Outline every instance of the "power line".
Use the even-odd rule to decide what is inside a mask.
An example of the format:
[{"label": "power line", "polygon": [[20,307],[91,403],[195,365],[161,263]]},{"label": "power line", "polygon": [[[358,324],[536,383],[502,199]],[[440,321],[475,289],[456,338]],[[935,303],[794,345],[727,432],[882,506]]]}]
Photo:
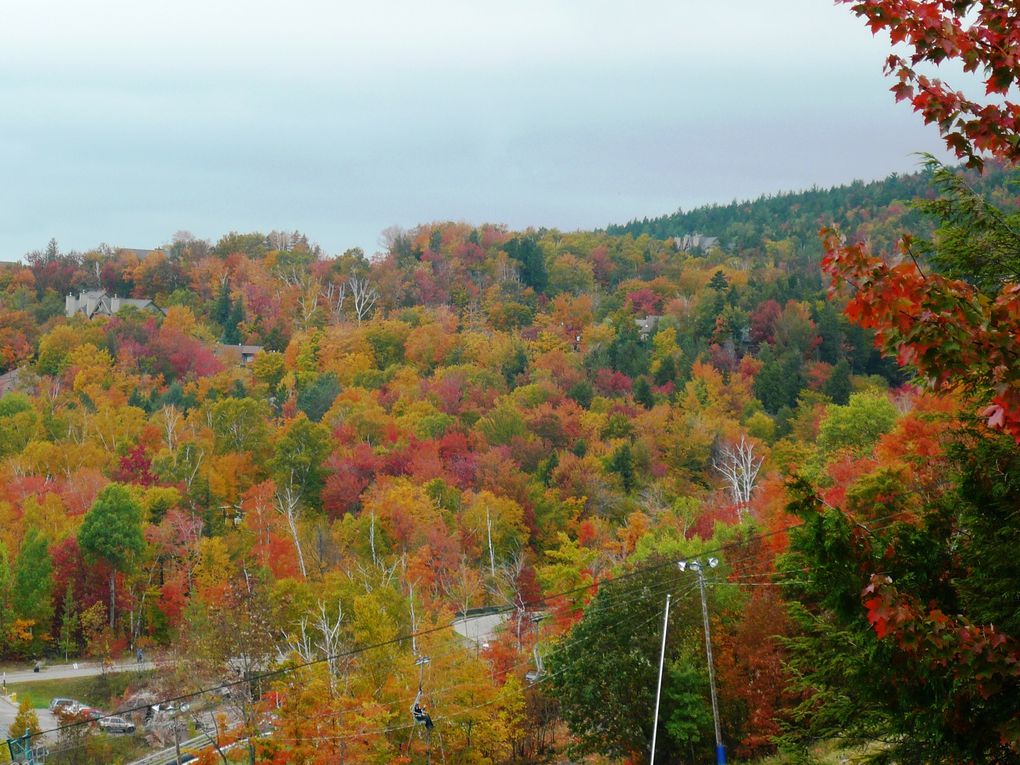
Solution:
[{"label": "power line", "polygon": [[[415,722],[401,725],[335,736],[312,736],[299,739],[283,738],[272,736],[275,740],[293,743],[319,741],[341,740],[414,727]],[[433,719],[439,721],[455,717],[499,701],[497,689],[496,697],[487,701],[449,713],[435,715]],[[597,633],[583,637],[571,639],[557,645],[577,646],[599,637]],[[657,601],[651,614],[633,627],[632,631],[636,631],[659,617]],[[566,667],[554,672],[542,675],[526,687],[531,687],[566,672]],[[652,589],[652,595],[658,595],[675,587],[678,582],[669,582]],[[469,681],[429,692],[429,696],[441,694],[446,691],[470,685]],[[624,598],[616,603],[602,608],[601,613],[631,602],[630,598]],[[607,626],[613,627],[634,619],[633,615],[629,614]],[[694,583],[675,595],[679,598],[691,592],[698,586]],[[529,657],[510,666],[514,669],[528,665],[531,661]],[[321,714],[318,719],[331,716],[336,713]],[[391,706],[403,702],[391,702]]]},{"label": "power line", "polygon": [[[153,703],[141,704],[91,719],[72,722],[36,733],[30,737],[40,736],[87,724],[111,717],[144,710],[154,705],[176,703],[222,690],[271,678],[311,666],[354,656],[373,650],[403,643],[424,636],[451,629],[461,619],[455,619],[450,622],[398,636],[384,641],[352,649],[330,656],[304,661],[299,664],[256,674],[239,680],[226,682],[184,694],[166,698]],[[634,570],[610,579],[592,582],[516,605],[497,607],[492,613],[499,613],[525,610],[554,599],[567,596],[602,586],[606,584],[632,578],[675,565],[670,561]]]},{"label": "power line", "polygon": [[[303,668],[358,655],[377,649],[395,645],[452,628],[459,619],[455,619],[451,622],[405,634],[383,641],[352,649],[330,656],[305,661],[296,665],[254,674],[247,677],[160,700],[155,704],[165,704],[181,702],[225,689],[252,683],[290,673]],[[528,610],[555,599],[564,597],[675,566],[675,559],[642,567],[619,575],[592,582],[515,605],[498,607],[491,613],[501,613]],[[729,549],[740,546],[755,539],[759,541],[787,533],[806,524],[798,522],[767,532],[756,532],[743,539],[723,544],[715,548],[699,551],[696,555],[703,556],[723,553]],[[153,704],[142,704],[89,720],[76,721],[32,734],[31,738],[82,726],[118,715],[128,714],[146,709]],[[873,520],[880,521],[902,513],[898,511]],[[755,556],[750,554],[744,560]]]},{"label": "power line", "polygon": [[[344,740],[414,728],[417,724],[413,722],[333,736],[309,736],[301,738],[283,738],[273,735],[267,737],[278,741],[290,743],[308,743]],[[634,584],[622,590],[605,592],[604,599],[590,605],[585,613],[603,613],[629,605],[637,593],[644,588],[644,584]],[[495,689],[493,698],[479,704],[461,708],[453,712],[439,714],[434,717],[436,721],[452,719],[500,701],[499,690]],[[665,591],[674,589],[679,582],[667,581],[658,584],[642,594],[653,599]],[[446,694],[450,691],[472,685],[472,680],[429,691],[429,697]],[[560,643],[573,646],[588,642],[599,636],[595,634],[586,637],[569,639]],[[552,673],[545,674],[526,687],[532,687],[565,672],[565,668]],[[650,616],[634,626],[634,632],[658,617],[657,606]],[[53,754],[80,748],[85,742],[50,750]],[[519,669],[531,663],[531,657],[511,664],[509,669]],[[633,620],[636,616],[629,614],[613,622],[608,626],[614,626]],[[342,715],[343,711],[319,714],[311,719],[321,719]],[[392,701],[386,714],[394,714],[398,705],[403,705],[404,701]],[[689,585],[676,595],[680,597],[691,592],[695,585]],[[446,657],[456,651],[452,650],[441,655]]]},{"label": "power line", "polygon": [[[585,610],[585,614],[594,613],[603,613],[614,609],[620,606],[629,604],[642,586],[634,586],[627,589],[613,592],[604,596],[606,600],[594,602]],[[677,585],[675,581],[666,581],[658,584],[646,593],[641,593],[653,597],[672,589]],[[465,681],[454,685],[428,691],[428,696],[434,696],[445,691],[470,685],[472,681]],[[433,663],[464,648],[454,648],[441,654],[428,654]],[[587,638],[580,638],[564,641],[559,641],[557,645],[565,644],[571,645],[593,639],[594,635]],[[529,657],[511,665],[510,668],[519,668],[531,663],[533,658]],[[629,614],[622,619],[612,623],[608,626],[615,626],[632,618]],[[320,719],[332,716],[336,713],[324,713],[312,719]]]}]

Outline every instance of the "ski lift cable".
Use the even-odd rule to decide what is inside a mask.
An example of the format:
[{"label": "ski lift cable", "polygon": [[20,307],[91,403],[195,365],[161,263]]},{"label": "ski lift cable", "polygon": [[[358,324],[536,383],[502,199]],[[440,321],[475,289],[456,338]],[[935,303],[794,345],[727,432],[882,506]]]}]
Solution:
[{"label": "ski lift cable", "polygon": [[[441,695],[449,691],[468,686],[473,685],[475,681],[466,681],[430,691],[431,696]],[[575,646],[588,642],[597,638],[599,634],[594,634],[586,637],[566,640],[565,645]],[[633,627],[636,631],[659,617],[657,604],[651,615]],[[676,582],[670,582],[656,589],[653,593],[654,598],[665,591],[676,586]],[[609,624],[610,628],[634,619],[633,613],[628,613],[624,617]],[[678,598],[690,593],[696,588],[697,584],[691,584],[678,593],[672,593]],[[509,669],[520,669],[530,664],[530,658],[512,664]],[[310,719],[321,719],[336,716],[337,713],[323,713]],[[624,603],[616,603],[613,607],[631,604],[629,600]],[[389,706],[395,706],[401,702],[393,702]],[[604,608],[599,611],[607,611],[611,608]],[[400,728],[405,726],[396,726]]]},{"label": "ski lift cable", "polygon": [[[600,612],[609,610],[623,603],[628,603],[636,592],[646,586],[643,582],[639,581],[635,583],[628,583],[623,589],[617,590],[609,587],[603,591],[603,599],[597,602],[590,603],[585,609],[586,613],[592,612],[592,609],[596,609]],[[531,682],[528,687],[534,686],[560,674],[564,669],[551,674],[547,673]],[[672,583],[668,581],[659,585],[644,595],[655,595],[671,587]],[[424,721],[424,718],[411,723],[397,726],[391,726],[385,731],[406,729],[417,725]],[[432,695],[437,695],[471,683],[461,683],[434,690]],[[763,555],[767,551],[758,551],[758,552],[732,560],[731,563],[738,562]],[[428,660],[427,656],[424,662],[420,662],[419,695],[415,701],[419,700],[422,684],[421,674]],[[469,711],[474,708],[468,708],[459,712],[447,714],[437,719],[449,719],[454,716]],[[73,749],[80,748],[81,744],[49,751],[59,753]],[[576,639],[568,642],[568,644],[578,644],[594,638],[595,634],[587,638]],[[530,663],[529,659],[510,666],[518,669]],[[351,734],[346,738],[353,738],[362,735],[368,735],[368,731]],[[602,584],[607,585],[626,577],[619,577],[612,580],[604,580]],[[657,610],[643,624],[658,617]],[[651,571],[662,566],[648,567],[643,572]],[[613,626],[627,620],[631,617],[616,621]],[[444,652],[442,656],[448,655],[457,649],[451,649],[450,651]],[[493,702],[495,700],[481,704],[480,707]],[[332,716],[332,714],[321,715],[318,717]],[[124,714],[129,712],[122,710],[119,714]],[[575,588],[575,591],[586,588]],[[687,591],[693,590],[693,585]],[[779,581],[773,584],[781,584]],[[548,598],[557,597],[553,595]]]},{"label": "ski lift cable", "polygon": [[[225,682],[195,691],[158,700],[156,704],[176,703],[219,691],[295,672],[306,667],[363,654],[373,650],[407,642],[413,637],[421,637],[451,629],[458,619],[450,622],[398,636],[384,641],[355,648],[326,657],[305,661],[295,665],[255,674],[240,680]],[[552,600],[605,586],[610,583],[632,578],[675,565],[673,560],[637,569],[611,578],[589,583],[528,601],[523,604],[523,608],[534,607]],[[89,724],[93,721],[77,721],[31,734],[31,738]],[[143,704],[123,709],[94,719],[99,720],[118,715],[128,714],[146,709],[153,704]],[[496,608],[493,613],[509,613],[519,610],[519,606],[505,606]]]},{"label": "ski lift cable", "polygon": [[[325,741],[344,740],[414,728],[425,721],[416,719],[415,722],[335,736],[314,736],[297,739],[284,739],[274,735],[263,737],[283,742],[296,743],[305,743]],[[642,588],[644,584],[632,584],[620,592],[607,590],[604,598],[610,598],[593,604],[588,608],[597,613],[607,612],[616,608],[628,606],[632,603],[634,592]],[[429,719],[433,723],[442,720],[448,720],[494,703],[498,698],[467,707]],[[429,696],[441,696],[450,691],[472,685],[474,681],[466,681],[431,691]],[[676,586],[676,582],[666,580],[645,594],[655,597]],[[635,632],[659,617],[657,607],[650,616],[633,627]],[[49,749],[50,754],[57,754],[80,748],[85,742],[54,749]],[[567,645],[576,646],[595,639],[599,635],[592,635],[584,638],[577,638],[566,641]],[[564,670],[548,673],[542,678],[528,684],[529,688],[549,678],[560,675]],[[612,627],[633,619],[633,614],[628,614],[607,626]],[[530,663],[530,658],[511,665],[511,669],[520,669]],[[319,719],[335,716],[337,713],[324,713],[310,719]],[[425,656],[426,661],[417,661],[421,673],[429,662]],[[693,584],[681,592],[678,597],[693,590]]]},{"label": "ski lift cable", "polygon": [[[592,603],[585,613],[601,613],[611,611],[616,608],[629,606],[632,602],[633,591],[636,587],[632,586],[623,594],[607,591],[606,597],[612,597],[612,601]],[[429,691],[430,698],[441,697],[448,692],[473,685],[475,681],[464,681]],[[676,581],[666,581],[644,594],[651,598],[656,598],[675,587]],[[575,638],[562,641],[561,644],[571,646],[594,640],[598,635],[592,635],[584,638]],[[530,664],[532,659],[528,658],[510,665],[507,670],[519,670]],[[628,613],[622,618],[607,625],[610,629],[634,618],[633,614]],[[338,712],[325,712],[313,716],[309,719],[324,719],[337,716]],[[692,584],[681,592],[672,594],[679,598],[693,590],[697,584]],[[658,606],[652,614],[641,626],[658,617]],[[411,709],[420,701],[421,696],[416,696]],[[439,656],[445,656],[462,649],[455,649]],[[401,702],[391,702],[392,707],[399,706]],[[398,713],[394,708],[393,713]]]},{"label": "ski lift cable", "polygon": [[[665,581],[645,595],[652,598],[657,598],[669,591],[677,599],[691,593],[697,587],[697,583],[689,585],[685,589],[678,593],[671,592],[676,585],[676,581]],[[595,604],[584,613],[603,613],[614,609],[620,606],[628,606],[632,601],[632,597],[618,599],[609,605],[600,603],[602,608],[595,609]],[[435,697],[474,683],[470,681],[464,681],[441,687],[429,692],[429,697]],[[573,646],[594,641],[598,635],[594,634],[584,637],[578,637],[558,643],[558,646]],[[625,621],[633,619],[633,613],[627,613],[617,620],[606,625],[610,627],[616,626]],[[519,669],[530,664],[532,659],[528,658],[510,665],[509,669]],[[337,716],[344,713],[326,712],[311,718],[320,719]],[[652,619],[658,618],[658,604],[654,613],[643,624]],[[420,698],[416,696],[411,705],[412,709]],[[400,705],[399,701],[394,705]]]},{"label": "ski lift cable", "polygon": [[[613,588],[607,588],[602,591],[601,599],[590,603],[585,609],[585,614],[610,611],[620,606],[625,606],[630,604],[636,594],[648,586],[643,582],[637,583],[628,583],[619,589]],[[439,652],[429,651],[429,658],[430,665],[449,656],[463,651],[464,647],[454,640],[447,649]],[[652,597],[671,589],[676,586],[676,582],[668,579],[660,582],[642,594]],[[429,695],[437,694],[445,690],[458,687],[465,683],[432,690]],[[318,717],[329,717],[336,713],[324,713]],[[419,701],[421,696],[415,696],[415,702]],[[423,685],[419,675],[419,688]],[[419,666],[421,673],[422,663],[416,662]],[[522,666],[528,662],[521,662]]]},{"label": "ski lift cable", "polygon": [[[636,583],[628,583],[621,591],[608,588],[603,592],[603,600],[591,603],[585,610],[587,612],[598,609],[594,612],[602,612],[611,610],[620,605],[625,605],[630,603],[635,593],[647,585],[640,581]],[[672,582],[666,581],[653,588],[648,594],[654,596],[672,587]],[[461,687],[470,683],[461,683],[432,691],[433,694],[438,694]],[[421,674],[424,669],[425,662],[420,662],[419,687],[419,694],[416,698],[416,704],[420,699],[422,688],[422,679]],[[77,744],[69,747],[63,747],[57,750],[50,750],[54,754],[78,748],[84,744]],[[571,640],[567,644],[577,644],[597,637],[593,635],[588,638]],[[404,729],[424,722],[424,718],[406,726],[394,726],[394,729]],[[511,665],[518,669],[529,663],[530,659]],[[628,616],[609,626],[613,626],[632,617]],[[444,652],[443,656],[453,653],[456,649]],[[129,710],[123,710],[115,714],[128,714]],[[646,622],[657,617],[657,611]],[[446,719],[451,715],[446,715],[442,718],[435,719]],[[529,685],[535,685],[539,681],[535,681]],[[610,583],[618,580],[606,580]],[[359,734],[352,734],[353,738]],[[332,716],[328,714],[323,716]]]},{"label": "ski lift cable", "polygon": [[[322,736],[294,739],[271,736],[274,740],[291,743],[340,740],[410,728],[418,723],[410,723],[404,725],[382,728],[335,736]],[[500,701],[498,697],[478,704],[462,708],[455,711],[436,716],[434,722],[448,720]],[[633,626],[635,632],[652,622],[658,620],[660,616],[658,604],[651,615]],[[525,686],[532,687],[563,674],[567,668],[562,668],[553,672],[546,673],[543,677]],[[583,638],[578,638],[568,641],[568,645],[575,646],[595,639],[598,635],[594,634]],[[679,598],[691,593],[698,585],[693,584],[674,594]],[[437,694],[443,691],[465,686],[471,683],[461,683],[444,689],[431,692]],[[611,627],[632,619],[632,614],[609,625]],[[531,660],[527,659],[510,666],[520,668],[527,665]]]},{"label": "ski lift cable", "polygon": [[[424,666],[429,663],[428,657],[422,657],[416,661],[420,668],[418,690],[417,694],[411,706],[411,713],[415,723],[424,724],[427,736],[434,726],[433,720],[421,703],[423,692],[423,676]],[[668,589],[672,589],[673,582],[667,582]],[[652,618],[658,615],[655,613]],[[430,738],[426,739],[430,742]]]},{"label": "ski lift cable", "polygon": [[[159,704],[183,701],[221,690],[267,679],[294,672],[305,667],[362,654],[376,649],[407,642],[412,638],[412,634],[403,634],[385,641],[359,647],[330,656],[311,660],[292,666],[255,674],[243,679],[227,682],[160,700]],[[517,606],[500,607],[495,613],[516,611],[520,608],[532,608],[556,599],[598,588],[607,584],[641,576],[676,565],[676,559],[635,569],[619,575],[534,599]],[[805,522],[796,522],[768,532],[758,532],[740,540],[723,544],[715,548],[700,551],[699,555],[721,554],[752,539],[764,540],[803,526]],[[31,734],[30,739],[74,727],[88,725],[92,721],[77,721]],[[454,625],[450,622],[413,633],[415,638],[449,629]],[[147,708],[152,704],[145,704],[121,710],[96,719],[104,719],[117,715],[129,714]],[[898,511],[874,520],[881,521],[903,513]]]},{"label": "ski lift cable", "polygon": [[[261,737],[268,738],[287,743],[305,743],[323,741],[345,740],[370,735],[374,735],[413,728],[421,722],[415,722],[362,731],[335,736],[311,736],[298,739],[284,738],[273,735]],[[499,699],[494,699],[434,718],[433,722],[450,719],[462,715],[493,703]],[[474,681],[466,681],[430,691],[430,695],[442,695],[449,691],[472,685]],[[602,603],[597,612],[605,612],[617,607],[629,605],[630,599],[617,597],[615,602],[608,605]],[[573,647],[594,640],[599,635],[591,635],[586,637],[570,639],[565,644]],[[541,678],[527,685],[531,688],[563,673],[564,668],[545,675]],[[51,755],[63,753],[84,746],[84,742],[55,749],[47,748]],[[666,582],[649,593],[654,597],[675,586],[676,582]],[[659,615],[657,607],[650,616],[634,626],[635,632],[650,622],[657,619]],[[612,627],[633,619],[633,615],[629,614],[607,626]],[[520,669],[530,663],[530,658],[511,665],[511,669]],[[696,585],[691,585],[675,595],[679,598],[693,591]],[[334,716],[338,713],[324,713],[310,719],[319,719]]]}]

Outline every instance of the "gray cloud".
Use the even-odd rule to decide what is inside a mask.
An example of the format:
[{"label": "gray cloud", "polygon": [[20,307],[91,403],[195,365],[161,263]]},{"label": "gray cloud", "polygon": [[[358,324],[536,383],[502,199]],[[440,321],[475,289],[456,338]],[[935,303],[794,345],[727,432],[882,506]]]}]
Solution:
[{"label": "gray cloud", "polygon": [[0,94],[6,115],[0,127],[0,259],[20,256],[54,236],[67,248],[87,248],[102,241],[125,246],[155,246],[181,227],[211,238],[233,229],[301,228],[331,252],[358,245],[372,252],[383,227],[449,219],[565,228],[592,227],[708,202],[885,175],[915,167],[914,150],[939,151],[938,135],[892,99],[880,71],[886,48],[846,11],[815,0],[734,0],[708,8],[688,0],[631,3],[625,16],[610,2],[373,2],[181,2],[159,6],[131,2],[84,3],[41,1],[16,3],[0,32]]}]

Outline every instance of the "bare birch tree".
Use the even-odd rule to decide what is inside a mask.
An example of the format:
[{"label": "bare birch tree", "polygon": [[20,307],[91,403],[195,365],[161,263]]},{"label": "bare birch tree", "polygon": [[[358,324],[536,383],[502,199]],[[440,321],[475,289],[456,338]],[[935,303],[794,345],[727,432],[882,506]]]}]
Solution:
[{"label": "bare birch tree", "polygon": [[351,276],[348,283],[355,315],[359,324],[365,319],[369,318],[379,297],[379,293],[371,283],[367,276]]},{"label": "bare birch tree", "polygon": [[306,329],[315,323],[316,316],[319,310],[319,302],[322,291],[320,283],[316,280],[308,279],[301,286],[301,292],[298,299],[299,314],[298,319],[302,328]]},{"label": "bare birch tree", "polygon": [[290,474],[290,478],[284,486],[278,487],[275,497],[277,510],[286,517],[293,539],[298,559],[299,567],[303,578],[307,579],[307,573],[297,524],[300,517],[301,499],[301,488],[294,483],[293,469]]},{"label": "bare birch tree", "polygon": [[181,421],[181,412],[173,405],[164,405],[161,411],[161,419],[163,424],[164,434],[164,438],[169,452],[173,453],[175,452],[178,439],[177,431]]},{"label": "bare birch tree", "polygon": [[719,458],[713,459],[713,468],[725,478],[732,499],[738,510],[738,515],[742,516],[750,502],[758,474],[764,461],[764,457],[754,457],[754,444],[741,435],[738,445],[725,444],[721,447]]},{"label": "bare birch tree", "polygon": [[328,306],[332,323],[339,324],[345,320],[344,306],[350,296],[350,291],[347,281],[331,281],[326,284],[322,295]]}]

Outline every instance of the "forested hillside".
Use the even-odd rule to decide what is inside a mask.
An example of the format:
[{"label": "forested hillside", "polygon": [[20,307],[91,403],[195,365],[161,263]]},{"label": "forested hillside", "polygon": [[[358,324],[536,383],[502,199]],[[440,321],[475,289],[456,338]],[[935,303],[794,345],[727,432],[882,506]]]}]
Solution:
[{"label": "forested hillside", "polygon": [[[230,232],[213,242],[182,232],[160,246],[63,252],[57,242],[0,266],[0,704],[7,739],[0,761],[74,765],[440,763],[716,763],[924,765],[1020,764],[1020,106],[1020,10],[1007,0],[836,0],[891,40],[891,92],[933,126],[964,166],[948,167],[927,156],[921,173],[702,208],[589,233],[442,222],[385,231],[382,252],[325,252],[304,232]],[[984,81],[970,97],[930,74],[949,60]]]},{"label": "forested hillside", "polygon": [[[697,233],[720,238],[725,246],[739,250],[753,250],[770,241],[790,240],[817,261],[823,254],[818,232],[822,226],[836,225],[871,243],[879,251],[891,248],[903,230],[930,234],[933,222],[910,207],[912,201],[934,199],[937,193],[929,170],[922,168],[916,174],[894,174],[885,179],[869,182],[858,181],[838,187],[768,195],[751,200],[709,205],[690,210],[607,227],[607,232],[615,234],[646,234],[663,239]],[[984,173],[959,171],[974,190],[996,204],[1010,206],[1016,192],[1001,164],[990,163]]]},{"label": "forested hillside", "polygon": [[[701,762],[713,740],[696,579],[674,562],[713,556],[721,565],[707,571],[724,739],[738,758],[772,753],[784,731],[790,744],[843,732],[871,742],[890,730],[920,742],[962,703],[956,695],[919,722],[906,710],[875,703],[911,666],[920,632],[896,650],[883,637],[904,613],[858,595],[870,582],[867,562],[905,544],[905,579],[928,601],[1015,635],[1015,605],[995,604],[1017,573],[993,514],[1017,500],[1010,464],[1020,466],[1010,440],[982,430],[958,395],[924,393],[875,349],[872,333],[852,325],[824,289],[806,229],[828,214],[857,239],[883,242],[920,220],[905,195],[931,197],[930,177],[914,176],[872,185],[693,211],[661,225],[719,235],[721,246],[688,252],[650,234],[525,231],[447,223],[391,232],[387,251],[370,260],[359,251],[327,256],[300,234],[229,234],[213,244],[182,235],[160,249],[61,253],[55,243],[1,274],[5,393],[0,400],[0,629],[4,657],[109,656],[136,647],[173,658],[157,682],[173,697],[243,678],[236,726],[223,731],[223,741],[249,736],[260,762],[412,762],[441,745],[448,762],[535,761],[566,750],[627,757],[648,746],[663,596],[674,594],[659,752],[677,760]],[[447,627],[457,614],[484,607],[506,616],[497,634],[476,645]],[[66,317],[65,297],[92,290],[156,303]],[[978,681],[992,731],[1009,719],[1011,683]],[[1015,219],[1017,202],[999,171],[978,184]],[[952,554],[944,545],[955,524],[973,518]],[[408,709],[417,697],[435,727],[417,726]],[[843,682],[862,688],[860,695],[825,704]],[[828,572],[833,543],[853,553]],[[853,727],[831,709],[865,709]],[[980,577],[956,579],[983,561]],[[74,745],[101,751],[93,736]],[[951,220],[937,240],[952,241]]]}]

